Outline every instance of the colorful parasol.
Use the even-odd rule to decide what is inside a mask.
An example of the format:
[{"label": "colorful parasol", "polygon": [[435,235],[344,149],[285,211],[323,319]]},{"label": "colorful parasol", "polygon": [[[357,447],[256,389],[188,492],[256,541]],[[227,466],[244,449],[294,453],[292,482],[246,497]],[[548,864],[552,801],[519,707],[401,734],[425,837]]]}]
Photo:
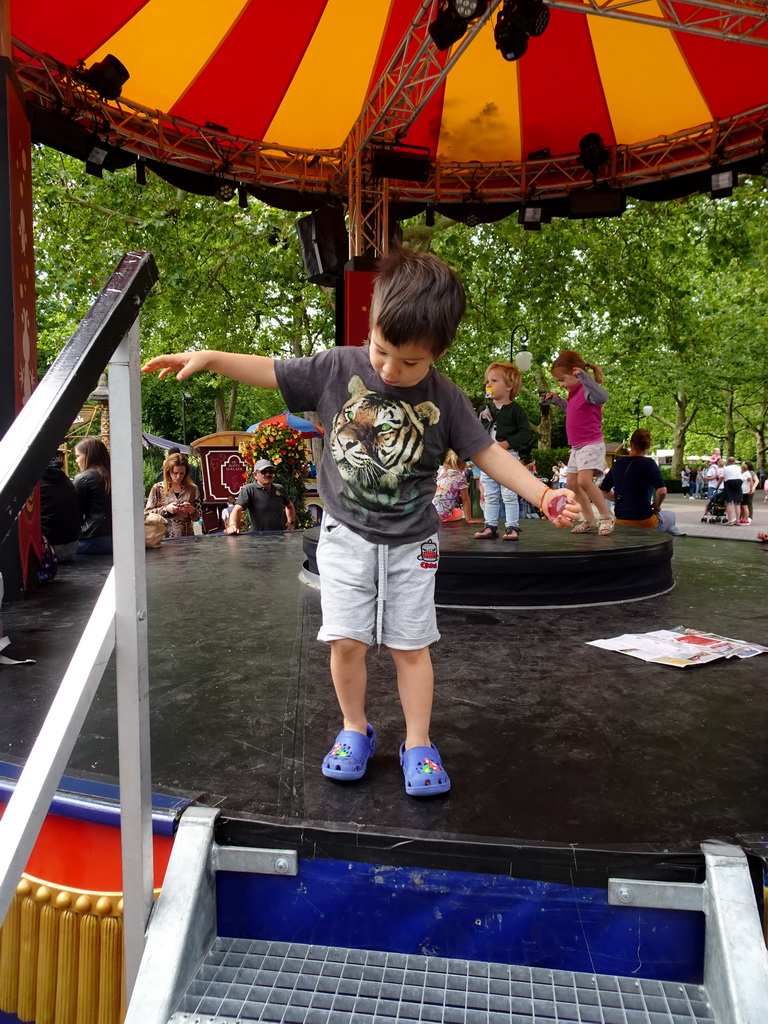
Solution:
[{"label": "colorful parasol", "polygon": [[324,436],[324,431],[319,425],[285,410],[280,414],[257,423],[248,428],[249,433],[253,433],[265,426],[272,425],[289,428],[299,433],[303,438],[315,438]]},{"label": "colorful parasol", "polygon": [[[579,141],[596,135],[605,155],[598,177],[618,187],[637,189],[722,165],[759,169],[765,161],[764,132],[768,131],[768,14],[764,3],[736,0],[548,0],[549,24],[517,61],[505,60],[498,46],[498,28],[509,0],[489,0],[452,45],[440,50],[429,31],[442,7],[454,12],[456,0],[303,0],[289,6],[250,0],[112,0],[106,4],[88,0],[9,0],[16,69],[31,98],[35,137],[81,156],[97,135],[107,147],[106,168],[145,158],[156,172],[194,189],[194,177],[180,178],[181,171],[204,173],[212,191],[221,182],[246,185],[256,194],[285,208],[308,209],[331,197],[346,199],[355,184],[376,175],[375,157],[402,156],[407,167],[401,179],[390,178],[390,200],[403,203],[500,202],[561,195],[592,185],[597,174],[585,166]],[[130,73],[118,100],[99,99],[96,87],[83,82],[82,72],[112,54]]]}]

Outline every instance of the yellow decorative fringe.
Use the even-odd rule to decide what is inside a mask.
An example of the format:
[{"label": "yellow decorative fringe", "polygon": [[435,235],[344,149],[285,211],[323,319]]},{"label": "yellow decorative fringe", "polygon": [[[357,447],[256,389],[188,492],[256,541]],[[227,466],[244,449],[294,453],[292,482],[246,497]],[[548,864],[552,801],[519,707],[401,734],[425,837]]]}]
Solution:
[{"label": "yellow decorative fringe", "polygon": [[25,874],[17,887],[15,896],[0,932],[0,1010],[17,1015],[21,1020],[43,1024],[119,1024],[125,1015],[123,957],[123,902],[121,893],[100,893],[57,886]]}]

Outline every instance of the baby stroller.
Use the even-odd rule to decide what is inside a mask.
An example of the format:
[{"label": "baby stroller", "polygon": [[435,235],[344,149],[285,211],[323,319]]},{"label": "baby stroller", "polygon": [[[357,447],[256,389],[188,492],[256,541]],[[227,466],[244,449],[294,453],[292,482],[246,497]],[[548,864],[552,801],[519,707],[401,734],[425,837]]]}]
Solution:
[{"label": "baby stroller", "polygon": [[727,514],[723,488],[719,488],[708,501],[701,519],[701,523],[719,523],[727,521]]}]

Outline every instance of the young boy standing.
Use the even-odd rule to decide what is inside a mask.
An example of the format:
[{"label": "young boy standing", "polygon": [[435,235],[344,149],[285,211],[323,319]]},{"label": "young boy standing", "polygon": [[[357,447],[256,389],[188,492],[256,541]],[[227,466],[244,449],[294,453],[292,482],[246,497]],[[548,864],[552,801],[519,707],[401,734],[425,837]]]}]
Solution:
[{"label": "young boy standing", "polygon": [[567,525],[579,512],[568,491],[568,505],[557,514],[548,503],[556,496],[488,437],[465,395],[431,366],[450,347],[465,309],[465,292],[457,276],[436,256],[399,248],[381,260],[371,308],[369,346],[334,348],[309,357],[286,360],[210,351],[163,355],[150,360],[143,369],[164,376],[173,371],[179,381],[200,370],[209,370],[258,387],[279,388],[290,410],[316,409],[328,438],[317,478],[324,507],[317,557],[320,574],[323,623],[317,638],[329,644],[331,673],[344,724],[321,767],[324,775],[342,782],[361,778],[376,747],[376,736],[365,712],[367,648],[375,639],[390,648],[407,732],[399,753],[408,795],[422,797],[448,792],[451,782],[429,733],[434,684],[429,645],[438,639],[434,601],[434,572],[437,567],[439,519],[432,503],[438,457],[449,448],[540,508],[558,525]]}]

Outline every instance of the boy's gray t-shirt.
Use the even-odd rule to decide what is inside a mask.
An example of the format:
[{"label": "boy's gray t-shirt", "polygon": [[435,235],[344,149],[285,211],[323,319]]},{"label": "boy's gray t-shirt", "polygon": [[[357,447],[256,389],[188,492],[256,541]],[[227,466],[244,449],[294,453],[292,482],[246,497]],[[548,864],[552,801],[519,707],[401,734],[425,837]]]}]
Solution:
[{"label": "boy's gray t-shirt", "polygon": [[397,545],[425,539],[439,528],[439,518],[433,504],[438,456],[450,447],[465,461],[492,444],[464,393],[432,367],[420,384],[410,388],[387,386],[370,364],[367,347],[336,347],[313,356],[275,362],[276,380],[290,411],[315,410],[325,430],[325,448],[318,474],[319,493],[331,515],[370,542]]}]

